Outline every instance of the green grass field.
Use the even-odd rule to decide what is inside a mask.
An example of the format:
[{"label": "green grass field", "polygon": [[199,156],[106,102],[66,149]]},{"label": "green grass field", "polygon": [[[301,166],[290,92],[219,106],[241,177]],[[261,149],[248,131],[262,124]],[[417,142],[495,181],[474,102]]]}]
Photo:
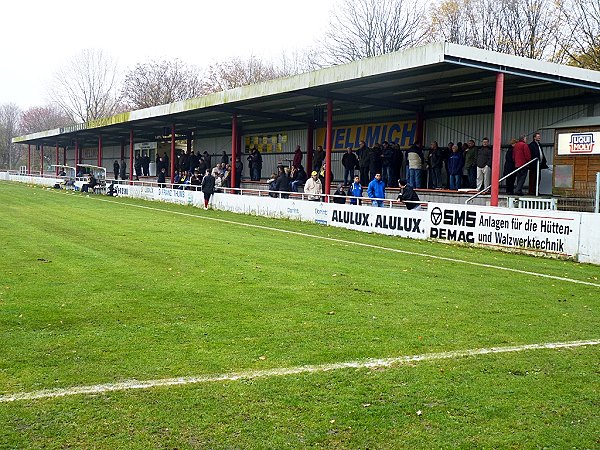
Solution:
[{"label": "green grass field", "polygon": [[[600,267],[564,261],[374,235],[298,222],[261,218],[130,199],[99,197],[2,182],[0,186],[1,235],[0,282],[0,396],[102,384],[259,371],[482,348],[600,339]],[[288,375],[256,377],[141,389],[0,402],[0,448],[137,448],[474,448],[600,448],[600,345],[457,357],[371,368],[360,367]],[[588,282],[596,286],[502,270],[498,266]],[[496,267],[482,267],[436,257],[486,264]],[[361,247],[352,243],[372,244],[383,248]]]}]

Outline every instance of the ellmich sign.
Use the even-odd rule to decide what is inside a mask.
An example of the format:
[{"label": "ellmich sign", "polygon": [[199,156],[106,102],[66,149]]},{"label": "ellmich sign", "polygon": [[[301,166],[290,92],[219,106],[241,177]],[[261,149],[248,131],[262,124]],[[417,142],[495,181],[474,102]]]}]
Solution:
[{"label": "ellmich sign", "polygon": [[[334,127],[332,133],[332,150],[342,150],[351,147],[354,149],[358,148],[360,141],[364,140],[367,146],[371,147],[376,143],[381,143],[384,141],[391,143],[397,143],[402,148],[407,148],[414,142],[416,130],[416,121],[412,120],[408,121],[402,121],[346,126]],[[326,128],[318,128],[316,140],[317,145],[322,145],[325,149],[326,132]]]},{"label": "ellmich sign", "polygon": [[575,133],[558,133],[558,147],[557,149],[558,155],[585,155],[600,154],[600,132],[579,132]]}]

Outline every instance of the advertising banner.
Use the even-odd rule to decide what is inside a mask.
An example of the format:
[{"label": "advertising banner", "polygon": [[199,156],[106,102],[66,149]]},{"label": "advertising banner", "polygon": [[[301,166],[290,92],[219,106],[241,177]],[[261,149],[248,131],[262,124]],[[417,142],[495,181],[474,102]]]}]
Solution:
[{"label": "advertising banner", "polygon": [[[414,142],[416,130],[416,120],[410,120],[408,121],[402,121],[356,125],[341,127],[334,127],[332,133],[332,150],[343,150],[350,146],[354,149],[358,148],[360,141],[364,140],[367,146],[371,147],[376,143],[381,143],[384,141],[391,143],[398,143],[401,148],[408,148]],[[326,128],[318,128],[316,135],[316,145],[322,145],[325,149],[326,133]]]},{"label": "advertising banner", "polygon": [[575,256],[578,252],[580,221],[580,214],[574,213],[551,211],[520,210],[492,207],[483,207],[449,204],[430,203],[428,207],[429,223],[429,238],[452,242],[457,242],[551,254],[563,256]]},{"label": "advertising banner", "polygon": [[572,156],[579,155],[600,155],[600,132],[579,132],[577,133],[558,133],[558,147],[557,149],[558,155]]}]

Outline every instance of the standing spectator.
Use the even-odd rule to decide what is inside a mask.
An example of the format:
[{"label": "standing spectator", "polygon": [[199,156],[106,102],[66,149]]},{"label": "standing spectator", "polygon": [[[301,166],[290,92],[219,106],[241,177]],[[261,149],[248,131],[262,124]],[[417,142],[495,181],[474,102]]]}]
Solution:
[{"label": "standing spectator", "polygon": [[477,149],[475,146],[475,142],[471,138],[468,142],[463,154],[465,163],[464,164],[464,169],[467,173],[468,179],[468,183],[467,187],[472,188],[476,188],[477,172]]},{"label": "standing spectator", "polygon": [[428,159],[430,171],[430,177],[431,183],[430,187],[433,189],[440,189],[442,186],[442,177],[443,155],[442,151],[439,147],[437,141],[432,141],[428,155]]},{"label": "standing spectator", "polygon": [[367,185],[369,182],[369,177],[370,157],[371,153],[369,148],[366,145],[365,141],[360,141],[358,151],[357,149],[357,154],[359,161],[360,181],[362,185]]},{"label": "standing spectator", "polygon": [[214,176],[210,172],[207,168],[206,174],[202,180],[201,189],[204,195],[204,209],[207,211],[211,196],[214,194],[216,181]]},{"label": "standing spectator", "polygon": [[118,162],[116,159],[113,164],[114,178],[116,180],[118,179],[119,171],[120,167]]},{"label": "standing spectator", "polygon": [[393,150],[393,177],[390,179],[394,180],[398,179],[402,171],[403,157],[403,152],[400,147],[400,145],[396,143],[397,144],[392,144]]},{"label": "standing spectator", "polygon": [[316,171],[320,170],[323,163],[325,159],[326,153],[323,149],[323,146],[319,145],[318,145],[317,150],[314,154],[313,159],[313,170],[317,170]]},{"label": "standing spectator", "polygon": [[260,152],[257,148],[254,148],[251,154],[248,158],[249,163],[251,172],[251,180],[255,181],[259,181],[261,177],[262,163],[262,156]]},{"label": "standing spectator", "polygon": [[296,167],[296,168],[302,164],[303,153],[302,153],[300,145],[297,145],[294,154],[293,162],[292,163],[292,167]]},{"label": "standing spectator", "polygon": [[374,178],[377,173],[382,174],[383,157],[382,146],[377,142],[370,151],[369,166],[370,177]]},{"label": "standing spectator", "polygon": [[367,192],[368,197],[372,199],[372,206],[382,207],[384,206],[385,190],[385,184],[383,181],[380,173],[376,173],[373,180],[369,183],[368,187]]},{"label": "standing spectator", "polygon": [[[513,151],[514,145],[518,142],[515,138],[511,139],[511,140],[506,153],[505,158],[503,173],[503,177],[505,177],[509,174],[515,170],[515,164],[513,156]],[[516,175],[514,173],[506,178],[506,193],[511,195],[514,194],[515,182]]]},{"label": "standing spectator", "polygon": [[164,168],[165,166],[167,176],[171,175],[170,174],[170,170],[169,161],[170,161],[169,157],[166,152],[164,152],[162,157]]},{"label": "standing spectator", "polygon": [[387,141],[384,141],[382,145],[381,155],[382,165],[382,178],[386,185],[390,186],[394,179],[394,168],[393,164],[394,156],[394,151]]},{"label": "standing spectator", "polygon": [[203,153],[204,159],[207,167],[210,168],[212,167],[211,158],[211,157],[206,150]]},{"label": "standing spectator", "polygon": [[285,199],[289,198],[289,193],[291,189],[289,175],[289,167],[278,166],[279,173],[275,185],[275,190],[280,192],[280,197]]},{"label": "standing spectator", "polygon": [[235,171],[236,177],[235,182],[235,186],[233,187],[239,189],[241,186],[242,175],[244,166],[241,160],[240,156],[236,156],[235,164],[236,162]]},{"label": "standing spectator", "polygon": [[397,198],[399,200],[405,203],[406,208],[409,210],[423,210],[420,204],[420,200],[417,194],[406,180],[402,179],[397,181],[401,190],[401,191]]},{"label": "standing spectator", "polygon": [[226,165],[229,164],[229,158],[226,152],[227,151],[222,151],[222,153],[221,157],[220,162]]},{"label": "standing spectator", "polygon": [[343,183],[339,183],[335,192],[334,193],[333,202],[339,204],[344,204],[346,203],[346,199],[347,193],[344,191],[343,187]]},{"label": "standing spectator", "polygon": [[126,178],[126,167],[127,169],[126,163],[124,159],[121,159],[120,170],[120,178],[123,180],[127,179]]},{"label": "standing spectator", "polygon": [[449,188],[452,190],[457,190],[461,188],[461,182],[464,164],[464,159],[462,155],[459,150],[458,145],[452,144],[452,153],[448,160],[448,166]]},{"label": "standing spectator", "polygon": [[360,182],[360,180],[359,176],[355,176],[352,184],[350,187],[349,194],[352,198],[350,200],[350,204],[357,205],[357,203],[360,204],[358,198],[361,198],[363,194],[363,188]]},{"label": "standing spectator", "polygon": [[346,153],[342,157],[342,164],[344,168],[344,185],[349,186],[350,180],[354,178],[354,171],[358,163],[358,159],[356,155],[352,152],[352,147],[348,147]]},{"label": "standing spectator", "polygon": [[165,173],[166,175],[166,169],[163,167],[162,166],[158,175],[157,180],[158,185],[160,188],[164,188],[166,184],[166,178]]},{"label": "standing spectator", "polygon": [[528,171],[528,167],[524,167],[531,159],[531,155],[529,147],[525,142],[526,136],[522,135],[517,143],[513,147],[513,159],[515,164],[515,168],[521,168],[516,175],[516,194],[520,196],[524,195],[522,190]]},{"label": "standing spectator", "polygon": [[141,160],[143,173],[144,176],[149,176],[150,157],[149,157],[147,153],[144,152]]},{"label": "standing spectator", "polygon": [[[547,161],[541,145],[541,134],[537,131],[533,136],[533,140],[529,145],[531,157],[532,160],[538,157],[539,161],[539,169],[542,170],[548,169]],[[538,172],[538,163],[532,163],[529,167],[529,192],[532,194],[537,191],[541,180],[541,172]]]},{"label": "standing spectator", "polygon": [[477,151],[476,163],[477,169],[477,190],[481,191],[487,188],[491,185],[491,181],[492,151],[492,147],[490,147],[488,138],[484,137],[482,140],[482,146]]},{"label": "standing spectator", "polygon": [[143,175],[142,174],[142,162],[140,157],[138,153],[135,157],[134,164],[136,179],[137,180],[139,180],[139,176]]},{"label": "standing spectator", "polygon": [[308,201],[320,201],[321,195],[323,191],[321,182],[318,176],[318,171],[312,171],[311,176],[306,182],[304,187],[304,191],[308,196]]},{"label": "standing spectator", "polygon": [[421,186],[422,172],[422,168],[424,161],[424,157],[421,149],[420,148],[420,143],[417,141],[411,146],[407,152],[407,157],[409,177],[409,184],[418,188],[422,187]]}]

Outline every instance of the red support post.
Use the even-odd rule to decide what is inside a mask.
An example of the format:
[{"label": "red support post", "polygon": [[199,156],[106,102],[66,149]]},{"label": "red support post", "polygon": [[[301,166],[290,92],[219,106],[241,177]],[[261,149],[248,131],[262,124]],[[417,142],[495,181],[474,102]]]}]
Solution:
[{"label": "red support post", "polygon": [[173,182],[175,177],[175,126],[176,125],[172,124],[171,129],[171,138],[170,159],[170,176],[171,186],[173,186]]},{"label": "red support post", "polygon": [[491,185],[491,206],[498,206],[500,170],[501,150],[503,103],[504,80],[504,73],[497,73],[496,78],[495,106],[494,113],[494,125],[493,148],[492,164]]},{"label": "red support post", "polygon": [[134,142],[133,129],[130,129],[129,138],[129,182],[133,181],[134,165]]},{"label": "red support post", "polygon": [[31,174],[31,144],[28,144],[28,151],[27,168],[27,173],[30,174]]},{"label": "red support post", "polygon": [[[327,120],[326,143],[325,184],[324,188],[324,192],[327,196],[330,194],[331,176],[331,154],[332,150],[333,116],[333,100],[329,99],[327,103]],[[326,199],[327,203],[329,200],[327,197]]]},{"label": "red support post", "polygon": [[231,180],[231,187],[236,187],[236,159],[237,153],[238,131],[237,114],[232,114],[232,145]]},{"label": "red support post", "polygon": [[[59,145],[57,141],[56,146],[56,165],[58,166],[60,164],[59,157]],[[57,167],[55,169],[55,173],[57,176],[59,172],[59,168]]]},{"label": "red support post", "polygon": [[40,175],[43,176],[44,172],[44,148],[43,143],[40,147]]},{"label": "red support post", "polygon": [[425,145],[424,140],[424,114],[421,110],[417,114],[416,123],[415,142],[418,141],[423,146]]},{"label": "red support post", "polygon": [[312,171],[312,165],[314,138],[314,124],[312,121],[308,126],[307,135],[306,154],[307,152],[306,168],[306,172],[309,177]]}]

